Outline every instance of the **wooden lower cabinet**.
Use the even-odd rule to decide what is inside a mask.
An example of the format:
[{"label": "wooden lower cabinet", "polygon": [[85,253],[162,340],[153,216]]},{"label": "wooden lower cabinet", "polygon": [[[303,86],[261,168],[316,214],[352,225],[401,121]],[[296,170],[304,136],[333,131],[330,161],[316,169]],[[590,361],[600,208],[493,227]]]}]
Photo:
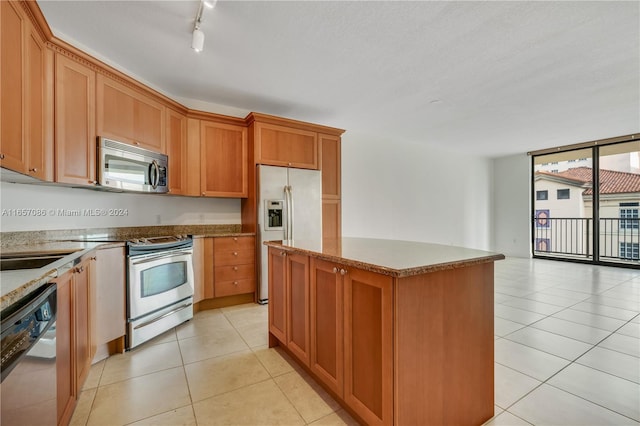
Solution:
[{"label": "wooden lower cabinet", "polygon": [[65,425],[69,423],[83,384],[89,372],[95,351],[93,313],[95,308],[93,282],[93,258],[88,258],[55,280],[57,288],[56,351],[58,424]]},{"label": "wooden lower cabinet", "polygon": [[73,305],[72,301],[73,283],[73,273],[70,272],[56,279],[57,289],[56,345],[57,391],[57,420],[59,425],[64,425],[68,424],[74,410],[77,396],[77,390],[75,384],[76,380],[73,371],[73,358],[74,354],[73,337]]},{"label": "wooden lower cabinet", "polygon": [[343,328],[344,319],[343,312],[343,291],[342,276],[335,271],[336,264],[318,259],[311,258],[310,303],[310,340],[311,350],[310,367],[315,376],[341,398],[344,394],[343,389],[344,366],[343,357],[343,339],[344,335]]},{"label": "wooden lower cabinet", "polygon": [[287,337],[287,306],[289,302],[287,296],[286,251],[269,248],[268,255],[268,277],[269,284],[268,291],[269,328],[269,332],[282,343],[286,345]]},{"label": "wooden lower cabinet", "polygon": [[344,351],[345,373],[344,400],[368,425],[390,424],[393,419],[393,299],[392,292],[393,278],[391,277],[355,268],[341,268],[340,272],[344,278]]},{"label": "wooden lower cabinet", "polygon": [[309,257],[298,254],[287,254],[285,265],[287,277],[287,297],[289,301],[287,304],[287,333],[286,344],[290,351],[305,365],[309,365],[310,354],[309,329]]}]

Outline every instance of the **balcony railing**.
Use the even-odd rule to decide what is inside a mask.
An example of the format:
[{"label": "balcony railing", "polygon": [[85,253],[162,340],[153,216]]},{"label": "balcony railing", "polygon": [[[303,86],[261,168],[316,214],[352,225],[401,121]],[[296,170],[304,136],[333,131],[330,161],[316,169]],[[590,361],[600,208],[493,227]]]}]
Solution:
[{"label": "balcony railing", "polygon": [[[534,254],[541,255],[549,255],[563,257],[593,259],[593,218],[546,218],[534,220]],[[640,218],[600,218],[599,223],[599,234],[598,239],[600,259],[606,261],[640,264]]]}]

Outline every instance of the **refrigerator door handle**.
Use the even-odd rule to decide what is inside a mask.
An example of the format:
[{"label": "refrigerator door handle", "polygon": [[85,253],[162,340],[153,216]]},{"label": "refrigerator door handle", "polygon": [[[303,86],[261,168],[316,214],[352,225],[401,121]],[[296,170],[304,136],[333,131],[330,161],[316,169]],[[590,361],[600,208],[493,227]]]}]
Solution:
[{"label": "refrigerator door handle", "polygon": [[284,189],[284,197],[285,207],[284,211],[285,215],[284,226],[284,240],[289,240],[290,228],[290,207],[289,186],[285,184]]},{"label": "refrigerator door handle", "polygon": [[294,215],[293,213],[294,209],[294,204],[293,206],[294,201],[292,193],[292,188],[289,184],[288,188],[289,196],[289,211],[290,209],[289,220],[290,225],[289,238],[290,240],[294,240],[294,230],[295,232]]}]

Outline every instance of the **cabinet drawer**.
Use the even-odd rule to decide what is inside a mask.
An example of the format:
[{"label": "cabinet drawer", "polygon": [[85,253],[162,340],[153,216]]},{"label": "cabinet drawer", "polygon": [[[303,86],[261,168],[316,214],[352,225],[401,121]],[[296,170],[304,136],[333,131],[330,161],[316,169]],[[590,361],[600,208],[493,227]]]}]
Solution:
[{"label": "cabinet drawer", "polygon": [[254,264],[245,264],[243,265],[238,265],[220,266],[215,268],[215,282],[234,281],[248,279],[253,279],[255,272],[255,268]]},{"label": "cabinet drawer", "polygon": [[253,264],[255,263],[254,249],[253,248],[249,250],[245,249],[244,250],[238,249],[215,250],[214,255],[214,266],[234,265]]},{"label": "cabinet drawer", "polygon": [[253,278],[241,280],[215,282],[214,286],[215,290],[214,297],[221,297],[233,295],[240,294],[250,293],[255,291],[255,280]]},{"label": "cabinet drawer", "polygon": [[243,250],[254,249],[255,241],[254,237],[250,236],[246,237],[218,237],[214,238],[214,241],[216,253],[220,250]]}]

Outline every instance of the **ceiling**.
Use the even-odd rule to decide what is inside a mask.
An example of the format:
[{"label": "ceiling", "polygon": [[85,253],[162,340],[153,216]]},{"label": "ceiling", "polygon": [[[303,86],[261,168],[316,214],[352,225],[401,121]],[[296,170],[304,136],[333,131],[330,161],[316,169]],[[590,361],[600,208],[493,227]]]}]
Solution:
[{"label": "ceiling", "polygon": [[240,115],[251,110],[347,129],[348,134],[396,143],[420,143],[462,153],[492,157],[640,132],[640,1],[565,2],[311,1],[219,1],[214,10],[205,10],[201,27],[206,36],[204,51],[198,54],[189,47],[199,1],[73,1],[39,0],[39,4],[54,34],[179,100],[201,101],[231,107]]}]

